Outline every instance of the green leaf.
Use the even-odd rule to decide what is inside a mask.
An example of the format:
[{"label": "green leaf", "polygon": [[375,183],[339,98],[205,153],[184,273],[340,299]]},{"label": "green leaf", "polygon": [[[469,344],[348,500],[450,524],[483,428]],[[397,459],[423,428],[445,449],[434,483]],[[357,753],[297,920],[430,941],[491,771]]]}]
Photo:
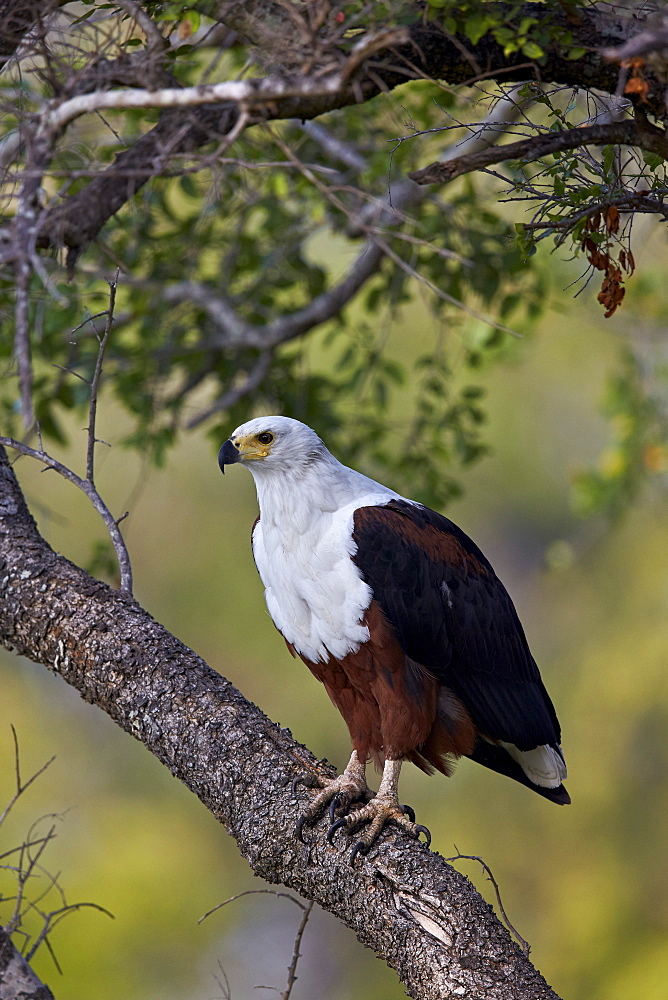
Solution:
[{"label": "green leaf", "polygon": [[543,49],[538,44],[533,41],[527,41],[522,46],[522,52],[530,59],[534,59],[538,60],[544,57],[545,53]]}]

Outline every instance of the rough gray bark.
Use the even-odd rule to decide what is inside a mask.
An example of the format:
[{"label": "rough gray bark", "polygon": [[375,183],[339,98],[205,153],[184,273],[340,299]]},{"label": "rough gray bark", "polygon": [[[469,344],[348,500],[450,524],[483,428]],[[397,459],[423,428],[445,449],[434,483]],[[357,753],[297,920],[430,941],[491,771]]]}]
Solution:
[{"label": "rough gray bark", "polygon": [[0,456],[0,642],[57,673],[144,745],[192,790],[232,835],[255,873],[271,883],[282,883],[329,910],[355,931],[359,939],[395,969],[414,1000],[439,1000],[464,996],[472,1000],[559,1000],[466,878],[421,844],[394,832],[385,833],[364,861],[351,868],[347,851],[324,843],[325,822],[315,828],[308,848],[295,839],[295,823],[310,794],[302,789],[295,799],[290,786],[296,776],[310,772],[329,777],[332,771],[271,720],[128,597],[108,587],[54,552],[40,536],[4,452]]},{"label": "rough gray bark", "polygon": [[54,1000],[51,990],[39,980],[23,957],[14,946],[9,936],[4,929],[0,926],[0,1000]]}]

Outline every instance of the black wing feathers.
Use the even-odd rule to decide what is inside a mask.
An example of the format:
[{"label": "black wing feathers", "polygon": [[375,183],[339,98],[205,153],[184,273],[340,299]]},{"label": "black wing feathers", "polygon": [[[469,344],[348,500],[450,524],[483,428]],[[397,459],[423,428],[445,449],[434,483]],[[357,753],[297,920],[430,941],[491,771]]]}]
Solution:
[{"label": "black wing feathers", "polygon": [[384,506],[359,508],[355,513],[353,537],[357,547],[354,559],[408,656],[428,668],[461,698],[479,730],[490,738],[511,743],[524,751],[540,745],[560,743],[560,731],[556,714],[541,679],[511,599],[483,554],[471,539],[449,519],[429,509],[406,501],[394,500]]}]

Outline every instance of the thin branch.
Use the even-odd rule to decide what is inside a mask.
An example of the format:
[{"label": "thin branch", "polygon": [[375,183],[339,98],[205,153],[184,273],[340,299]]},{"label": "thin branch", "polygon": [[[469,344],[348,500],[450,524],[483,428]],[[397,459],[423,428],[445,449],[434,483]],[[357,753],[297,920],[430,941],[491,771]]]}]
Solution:
[{"label": "thin branch", "polygon": [[601,55],[606,59],[619,62],[663,49],[668,48],[668,17],[664,16],[656,26],[640,32],[618,47],[608,47],[601,50]]},{"label": "thin branch", "polygon": [[141,6],[133,0],[115,0],[115,5],[123,10],[132,17],[145,34],[147,41],[147,52],[151,54],[164,51],[168,46],[168,41],[161,33],[155,22],[149,14],[141,8]]},{"label": "thin branch", "polygon": [[[17,874],[18,880],[18,886],[13,915],[7,923],[6,928],[12,933],[20,927],[24,913],[24,907],[25,887],[27,883],[33,876],[34,869],[39,866],[39,860],[49,843],[55,836],[55,826],[51,827],[45,836],[39,840],[33,839],[32,834],[35,823],[28,833],[28,843],[24,843],[21,848]],[[30,846],[36,846],[38,850],[34,856],[30,853]],[[25,860],[27,856],[28,862],[26,866]],[[26,908],[30,908],[29,902]]]},{"label": "thin branch", "polygon": [[444,162],[436,162],[409,174],[410,178],[418,184],[447,183],[462,175],[491,165],[509,160],[535,160],[552,153],[588,145],[601,146],[615,144],[635,145],[668,158],[668,142],[664,134],[653,126],[632,121],[623,121],[546,133],[528,139],[480,151]]},{"label": "thin branch", "polygon": [[100,339],[94,372],[90,385],[89,412],[86,466],[86,480],[94,487],[94,467],[95,447],[97,440],[95,435],[98,395],[104,356],[113,324],[116,293],[120,270],[117,269],[114,281],[108,281],[109,287],[109,304],[106,313],[106,320],[104,333]]},{"label": "thin branch", "polygon": [[27,430],[34,424],[35,418],[32,398],[33,378],[30,338],[29,315],[29,299],[30,281],[32,273],[29,256],[24,253],[17,265],[16,271],[15,314],[15,331],[14,348],[18,371],[21,399],[21,410],[24,426]]},{"label": "thin branch", "polygon": [[115,519],[94,485],[89,481],[80,477],[70,469],[44,451],[35,449],[13,438],[0,436],[0,445],[10,448],[35,459],[56,472],[72,483],[86,495],[104,522],[115,550],[120,572],[120,590],[128,595],[132,595],[132,571],[128,550],[119,528],[119,523],[125,516]]},{"label": "thin branch", "polygon": [[261,353],[256,363],[241,384],[235,385],[197,415],[189,420],[186,426],[189,430],[194,428],[216,413],[229,409],[241,399],[257,390],[270,370],[273,359],[273,352],[267,351]]},{"label": "thin branch", "polygon": [[271,889],[254,889],[243,891],[230,897],[222,902],[217,904],[204,914],[198,920],[198,924],[200,924],[211,915],[227,905],[243,897],[250,895],[267,894],[276,896],[278,898],[286,898],[302,909],[306,909],[306,904],[304,904],[289,893]]},{"label": "thin branch", "polygon": [[114,915],[104,907],[98,904],[89,902],[80,902],[66,905],[45,915],[45,922],[35,942],[26,954],[26,960],[30,961],[42,943],[48,943],[47,938],[56,925],[62,921],[66,916],[83,908],[94,909],[114,919]]},{"label": "thin branch", "polygon": [[14,741],[15,761],[16,791],[0,815],[0,825],[1,827],[10,811],[20,797],[32,784],[55,760],[55,756],[52,757],[43,765],[24,783],[21,782],[20,769],[19,747],[17,734],[13,724],[11,727]]},{"label": "thin branch", "polygon": [[[313,899],[304,903],[288,893],[270,889],[261,889],[257,890],[246,890],[231,897],[218,904],[208,911],[197,921],[199,925],[211,915],[223,907],[245,896],[263,894],[273,895],[279,898],[284,898],[289,900],[300,908],[303,912],[299,926],[296,933],[292,957],[288,970],[286,989],[281,993],[280,1000],[289,1000],[294,984],[297,979],[296,970],[301,954],[299,950],[304,931],[314,905]],[[273,987],[258,987],[266,989],[273,989]],[[229,981],[227,985],[229,990]]]},{"label": "thin branch", "polygon": [[482,867],[488,879],[492,884],[494,888],[498,907],[502,918],[509,931],[514,935],[527,958],[529,957],[530,951],[530,945],[519,933],[509,920],[502,902],[499,887],[490,868],[484,860],[478,856],[469,856],[459,853],[455,856],[444,859],[448,862],[452,862],[460,860],[468,860],[477,861]]},{"label": "thin branch", "polygon": [[[608,196],[599,200],[590,202],[582,209],[561,219],[522,223],[523,228],[528,231],[534,231],[543,229],[560,233],[567,234],[571,231],[578,221],[591,216],[597,211],[607,207],[614,206],[622,210],[639,212],[643,214],[658,214],[668,221],[668,204],[664,202],[635,191],[631,191],[615,196]],[[501,202],[520,201],[526,200],[523,198],[503,198]]]},{"label": "thin branch", "polygon": [[293,954],[291,963],[288,969],[288,979],[286,989],[281,995],[280,1000],[289,1000],[294,984],[297,979],[296,971],[298,962],[301,954],[299,950],[301,943],[302,937],[314,905],[314,901],[310,900],[306,906],[303,906],[303,914],[295,938]]}]

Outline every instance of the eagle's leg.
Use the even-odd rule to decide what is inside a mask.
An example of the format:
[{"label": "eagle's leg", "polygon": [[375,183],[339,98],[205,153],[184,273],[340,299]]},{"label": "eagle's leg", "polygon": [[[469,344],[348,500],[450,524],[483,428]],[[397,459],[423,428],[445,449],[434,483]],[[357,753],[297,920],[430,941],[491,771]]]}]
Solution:
[{"label": "eagle's leg", "polygon": [[[368,828],[355,844],[352,851],[350,860],[353,865],[357,854],[366,854],[388,821],[392,821],[403,830],[417,839],[422,832],[425,836],[428,846],[431,840],[431,835],[425,827],[417,824],[413,821],[412,811],[398,802],[398,784],[402,761],[387,759],[384,764],[383,773],[378,793],[364,805],[355,809],[331,826],[328,836],[331,842],[334,833],[339,829],[351,830],[363,823],[369,823]],[[407,817],[407,811],[412,818]]]},{"label": "eagle's leg", "polygon": [[303,832],[304,826],[314,824],[329,805],[331,819],[333,820],[337,809],[347,808],[354,801],[369,801],[373,796],[373,792],[368,786],[366,780],[366,766],[365,761],[360,760],[356,751],[353,751],[344,772],[325,784],[320,792],[313,800],[306,811],[299,818],[296,830],[298,838],[303,841]]}]

